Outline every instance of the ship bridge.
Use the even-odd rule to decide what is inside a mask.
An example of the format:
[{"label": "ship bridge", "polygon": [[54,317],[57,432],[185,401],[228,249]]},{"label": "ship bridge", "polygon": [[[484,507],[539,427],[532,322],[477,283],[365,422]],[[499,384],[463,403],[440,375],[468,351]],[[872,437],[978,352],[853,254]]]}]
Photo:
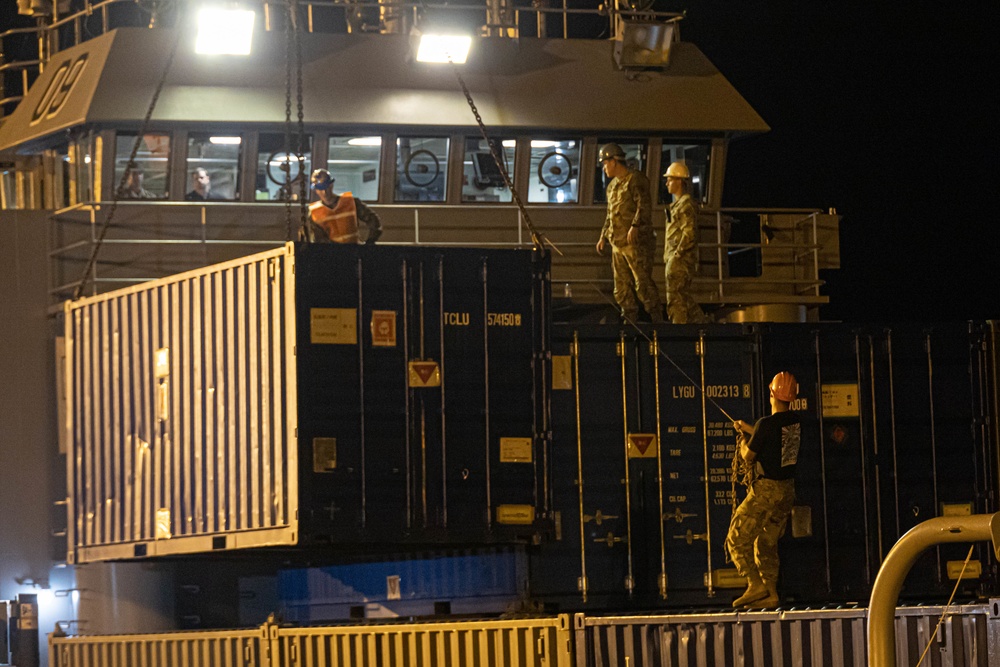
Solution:
[{"label": "ship bridge", "polygon": [[[722,208],[727,148],[733,139],[770,128],[696,46],[679,39],[679,16],[628,12],[594,15],[611,29],[612,39],[538,38],[547,24],[541,12],[483,10],[487,36],[475,37],[465,65],[432,65],[415,61],[411,34],[373,34],[357,28],[357,14],[328,4],[300,3],[301,67],[285,61],[289,44],[282,19],[268,3],[249,57],[195,54],[194,34],[179,11],[172,27],[115,27],[114,11],[129,3],[104,2],[98,11],[64,16],[39,29],[43,69],[28,86],[30,61],[23,63],[25,90],[2,101],[13,109],[0,126],[3,216],[48,230],[52,303],[75,294],[95,245],[107,227],[86,292],[103,291],[248,254],[293,239],[301,223],[298,182],[316,166],[330,169],[338,191],[350,191],[377,211],[386,229],[380,243],[513,247],[532,243],[531,224],[554,246],[552,277],[556,297],[584,304],[611,304],[611,262],[594,251],[605,212],[605,185],[596,157],[601,144],[616,140],[654,185],[654,226],[662,231],[670,198],[660,175],[671,161],[686,161],[700,205],[700,266],[695,296],[720,319],[732,321],[814,319],[825,302],[820,270],[839,268],[838,217],[816,210]],[[507,188],[457,78],[457,68],[491,138],[498,141],[523,209]],[[655,63],[629,61],[628,40],[666,27]],[[135,144],[142,185],[127,198],[112,204]],[[193,174],[201,168],[210,174],[209,199],[189,202]],[[301,107],[304,119],[301,151],[294,118]],[[379,27],[399,30],[383,6]],[[534,36],[523,35],[533,20]]]}]

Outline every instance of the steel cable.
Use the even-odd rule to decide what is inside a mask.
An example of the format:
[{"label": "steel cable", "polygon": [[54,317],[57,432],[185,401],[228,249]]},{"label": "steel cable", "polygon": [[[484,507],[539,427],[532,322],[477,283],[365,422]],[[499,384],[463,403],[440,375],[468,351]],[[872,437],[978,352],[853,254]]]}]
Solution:
[{"label": "steel cable", "polygon": [[165,63],[162,72],[132,148],[128,161],[112,197],[112,202],[108,214],[101,227],[80,281],[74,291],[73,300],[80,298],[95,266],[97,257],[115,214],[127,181],[131,172],[136,169],[136,158],[144,137],[149,127],[150,121],[170,70],[183,32],[178,29]]}]

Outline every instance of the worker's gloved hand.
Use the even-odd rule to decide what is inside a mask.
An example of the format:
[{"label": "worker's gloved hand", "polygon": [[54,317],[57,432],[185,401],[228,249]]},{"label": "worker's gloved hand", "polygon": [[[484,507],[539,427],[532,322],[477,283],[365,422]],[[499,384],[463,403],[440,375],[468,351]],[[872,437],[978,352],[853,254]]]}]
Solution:
[{"label": "worker's gloved hand", "polygon": [[375,244],[382,234],[382,230],[371,230],[365,242],[366,245],[371,245]]}]

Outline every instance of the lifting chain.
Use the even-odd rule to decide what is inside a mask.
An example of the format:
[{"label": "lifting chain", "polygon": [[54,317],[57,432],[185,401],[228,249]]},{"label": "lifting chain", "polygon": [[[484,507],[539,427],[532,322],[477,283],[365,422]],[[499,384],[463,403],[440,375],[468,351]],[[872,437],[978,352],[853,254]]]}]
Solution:
[{"label": "lifting chain", "polygon": [[[305,238],[307,231],[307,192],[304,150],[304,116],[301,35],[298,18],[298,0],[288,0],[285,24],[285,51],[286,77],[284,163],[282,168],[285,173],[284,193],[286,232],[286,241],[293,241],[292,224],[292,203],[294,190],[298,189],[299,215],[299,239]],[[294,56],[297,112],[297,123],[295,132],[294,151],[292,137],[292,66]],[[291,155],[295,156],[297,176],[292,179]]]},{"label": "lifting chain", "polygon": [[[292,14],[296,21],[294,32],[294,40],[296,67],[297,132],[298,136],[296,157],[301,168],[305,168],[304,148],[303,144],[305,139],[303,93],[303,68],[302,61],[301,32],[298,25],[298,0],[291,0]],[[299,180],[300,235],[304,236],[307,231],[307,197],[308,187],[306,183],[307,176],[303,171],[303,178]]]},{"label": "lifting chain", "polygon": [[490,138],[487,129],[470,92],[457,66],[451,59],[449,54],[449,60],[464,95],[476,120],[483,138],[487,141],[493,159],[504,180],[506,186],[510,191],[514,200],[531,235],[532,241],[536,248],[542,248],[547,245],[561,256],[564,255],[555,244],[536,229],[519,193],[513,184],[498,142]]},{"label": "lifting chain", "polygon": [[[292,65],[293,38],[292,33],[294,18],[294,0],[287,0],[284,30],[285,44],[285,81],[286,85],[285,96],[284,151],[284,163],[282,167],[285,176],[282,191],[285,207],[286,241],[292,241],[292,203],[291,152],[292,144],[291,135]],[[297,168],[302,169],[301,162]]]}]

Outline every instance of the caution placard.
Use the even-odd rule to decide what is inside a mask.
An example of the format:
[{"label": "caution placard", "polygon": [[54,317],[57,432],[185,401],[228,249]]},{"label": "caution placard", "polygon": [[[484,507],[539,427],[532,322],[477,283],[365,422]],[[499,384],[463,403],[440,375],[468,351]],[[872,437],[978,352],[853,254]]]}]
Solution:
[{"label": "caution placard", "polygon": [[[947,561],[947,574],[949,579],[953,580],[957,580],[961,574],[961,579],[979,579],[982,573],[982,566],[980,560],[970,560],[966,567],[964,559],[963,560]],[[963,574],[963,565],[965,569]]]},{"label": "caution placard", "polygon": [[524,505],[506,504],[497,507],[497,522],[501,524],[512,525],[529,525],[533,523],[535,518],[534,507],[530,505]]},{"label": "caution placard", "polygon": [[713,584],[715,588],[734,589],[744,588],[747,584],[747,580],[739,574],[735,568],[724,568],[722,569],[717,569],[713,571]]},{"label": "caution placard", "polygon": [[371,326],[372,345],[375,347],[394,347],[397,345],[396,334],[396,311],[372,310],[370,328]]},{"label": "caution placard", "polygon": [[655,434],[631,433],[628,436],[628,458],[657,458],[657,440]]},{"label": "caution placard", "polygon": [[350,308],[310,308],[310,342],[314,344],[338,344],[357,345],[357,310]]},{"label": "caution placard", "polygon": [[823,384],[821,389],[822,407],[823,416],[828,418],[833,417],[859,417],[859,393],[857,384]]},{"label": "caution placard", "polygon": [[441,383],[440,370],[437,361],[411,361],[409,364],[409,387],[414,388],[439,387]]},{"label": "caution placard", "polygon": [[528,463],[532,462],[532,438],[507,437],[500,438],[500,462],[505,463]]}]

